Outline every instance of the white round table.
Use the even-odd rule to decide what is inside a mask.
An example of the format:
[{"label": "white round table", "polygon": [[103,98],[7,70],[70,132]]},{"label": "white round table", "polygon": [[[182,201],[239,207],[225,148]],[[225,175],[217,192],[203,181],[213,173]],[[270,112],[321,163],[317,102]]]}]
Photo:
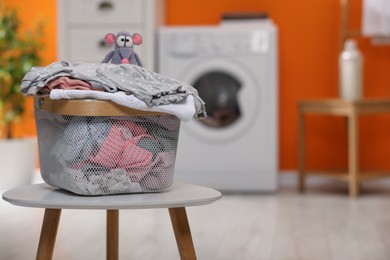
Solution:
[{"label": "white round table", "polygon": [[147,193],[116,195],[102,196],[81,196],[44,184],[35,184],[12,189],[2,194],[3,199],[17,206],[43,208],[45,208],[45,211],[37,254],[37,259],[51,259],[53,254],[54,246],[62,209],[100,209],[107,210],[107,259],[118,259],[118,239],[119,209],[126,209],[168,208],[175,236],[181,259],[196,259],[196,256],[186,212],[185,207],[203,205],[209,204],[217,200],[221,197],[221,193],[216,190],[201,186],[183,183],[174,183],[167,191],[156,193]]}]

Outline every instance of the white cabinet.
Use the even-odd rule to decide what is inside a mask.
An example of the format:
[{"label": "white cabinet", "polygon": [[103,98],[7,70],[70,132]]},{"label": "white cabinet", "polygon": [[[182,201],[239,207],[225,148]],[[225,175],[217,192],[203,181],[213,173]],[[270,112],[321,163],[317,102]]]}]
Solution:
[{"label": "white cabinet", "polygon": [[159,26],[163,23],[164,17],[164,9],[163,0],[58,0],[58,57],[60,60],[93,62],[100,62],[109,51],[113,50],[113,46],[105,46],[104,42],[104,38],[107,33],[116,33],[120,31],[136,32],[141,34],[143,38],[143,43],[139,46],[134,47],[135,52],[139,55],[145,67],[151,70],[155,70],[156,50],[156,33]]}]

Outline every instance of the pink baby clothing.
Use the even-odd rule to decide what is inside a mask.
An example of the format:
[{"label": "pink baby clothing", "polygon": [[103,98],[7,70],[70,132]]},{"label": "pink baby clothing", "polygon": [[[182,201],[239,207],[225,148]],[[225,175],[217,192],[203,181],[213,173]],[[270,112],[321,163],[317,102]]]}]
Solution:
[{"label": "pink baby clothing", "polygon": [[107,137],[104,141],[97,154],[90,158],[90,161],[98,163],[103,166],[107,167],[109,169],[114,169],[118,165],[118,161],[122,154],[125,145],[124,140],[121,129],[121,127],[116,124],[113,124],[109,132]]},{"label": "pink baby clothing", "polygon": [[125,141],[122,154],[118,162],[118,164],[119,168],[132,170],[131,169],[134,167],[138,168],[139,167],[148,167],[151,165],[152,161],[152,156],[153,156],[151,152],[147,150],[137,146],[138,141],[142,138],[149,138],[153,139],[153,137],[149,135],[141,135],[136,137],[135,137]]},{"label": "pink baby clothing", "polygon": [[85,81],[68,77],[62,76],[64,77],[59,77],[49,82],[45,87],[40,90],[41,93],[48,93],[52,90],[54,89],[73,90],[88,90],[105,91],[105,89],[101,88],[99,89],[95,88],[89,83]]},{"label": "pink baby clothing", "polygon": [[147,130],[143,127],[132,122],[123,120],[115,120],[105,140],[97,153],[90,158],[90,161],[97,163],[109,169],[113,169],[117,168],[124,169],[131,175],[133,180],[138,180],[144,176],[149,171],[153,158],[153,154],[149,151],[138,146],[137,143],[143,138],[155,139],[153,137],[147,134]]}]

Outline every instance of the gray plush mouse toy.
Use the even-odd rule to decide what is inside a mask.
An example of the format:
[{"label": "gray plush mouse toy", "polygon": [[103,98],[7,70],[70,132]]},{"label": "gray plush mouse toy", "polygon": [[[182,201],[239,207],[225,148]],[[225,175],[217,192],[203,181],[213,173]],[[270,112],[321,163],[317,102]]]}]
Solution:
[{"label": "gray plush mouse toy", "polygon": [[131,34],[127,32],[120,32],[115,35],[112,33],[107,34],[105,37],[105,41],[107,45],[115,44],[115,49],[107,54],[102,61],[102,63],[107,63],[111,61],[112,64],[133,64],[143,67],[142,63],[138,55],[133,51],[133,45],[140,45],[142,42],[142,36],[137,33]]}]

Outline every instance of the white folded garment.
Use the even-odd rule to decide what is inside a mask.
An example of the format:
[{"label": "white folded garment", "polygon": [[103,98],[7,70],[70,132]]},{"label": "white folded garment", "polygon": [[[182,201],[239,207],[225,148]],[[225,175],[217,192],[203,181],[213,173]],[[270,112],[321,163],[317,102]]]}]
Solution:
[{"label": "white folded garment", "polygon": [[178,103],[163,105],[153,106],[149,106],[144,102],[140,100],[133,95],[128,95],[124,92],[121,91],[112,93],[90,90],[73,90],[53,89],[50,93],[50,99],[56,100],[61,99],[86,99],[90,98],[100,100],[109,100],[120,105],[127,107],[144,111],[161,112],[170,114],[174,115],[183,121],[188,121],[193,118],[196,112],[194,103],[194,99],[192,95],[188,95],[182,102]]},{"label": "white folded garment", "polygon": [[364,0],[363,3],[362,31],[362,35],[368,37],[390,37],[390,0]]}]

